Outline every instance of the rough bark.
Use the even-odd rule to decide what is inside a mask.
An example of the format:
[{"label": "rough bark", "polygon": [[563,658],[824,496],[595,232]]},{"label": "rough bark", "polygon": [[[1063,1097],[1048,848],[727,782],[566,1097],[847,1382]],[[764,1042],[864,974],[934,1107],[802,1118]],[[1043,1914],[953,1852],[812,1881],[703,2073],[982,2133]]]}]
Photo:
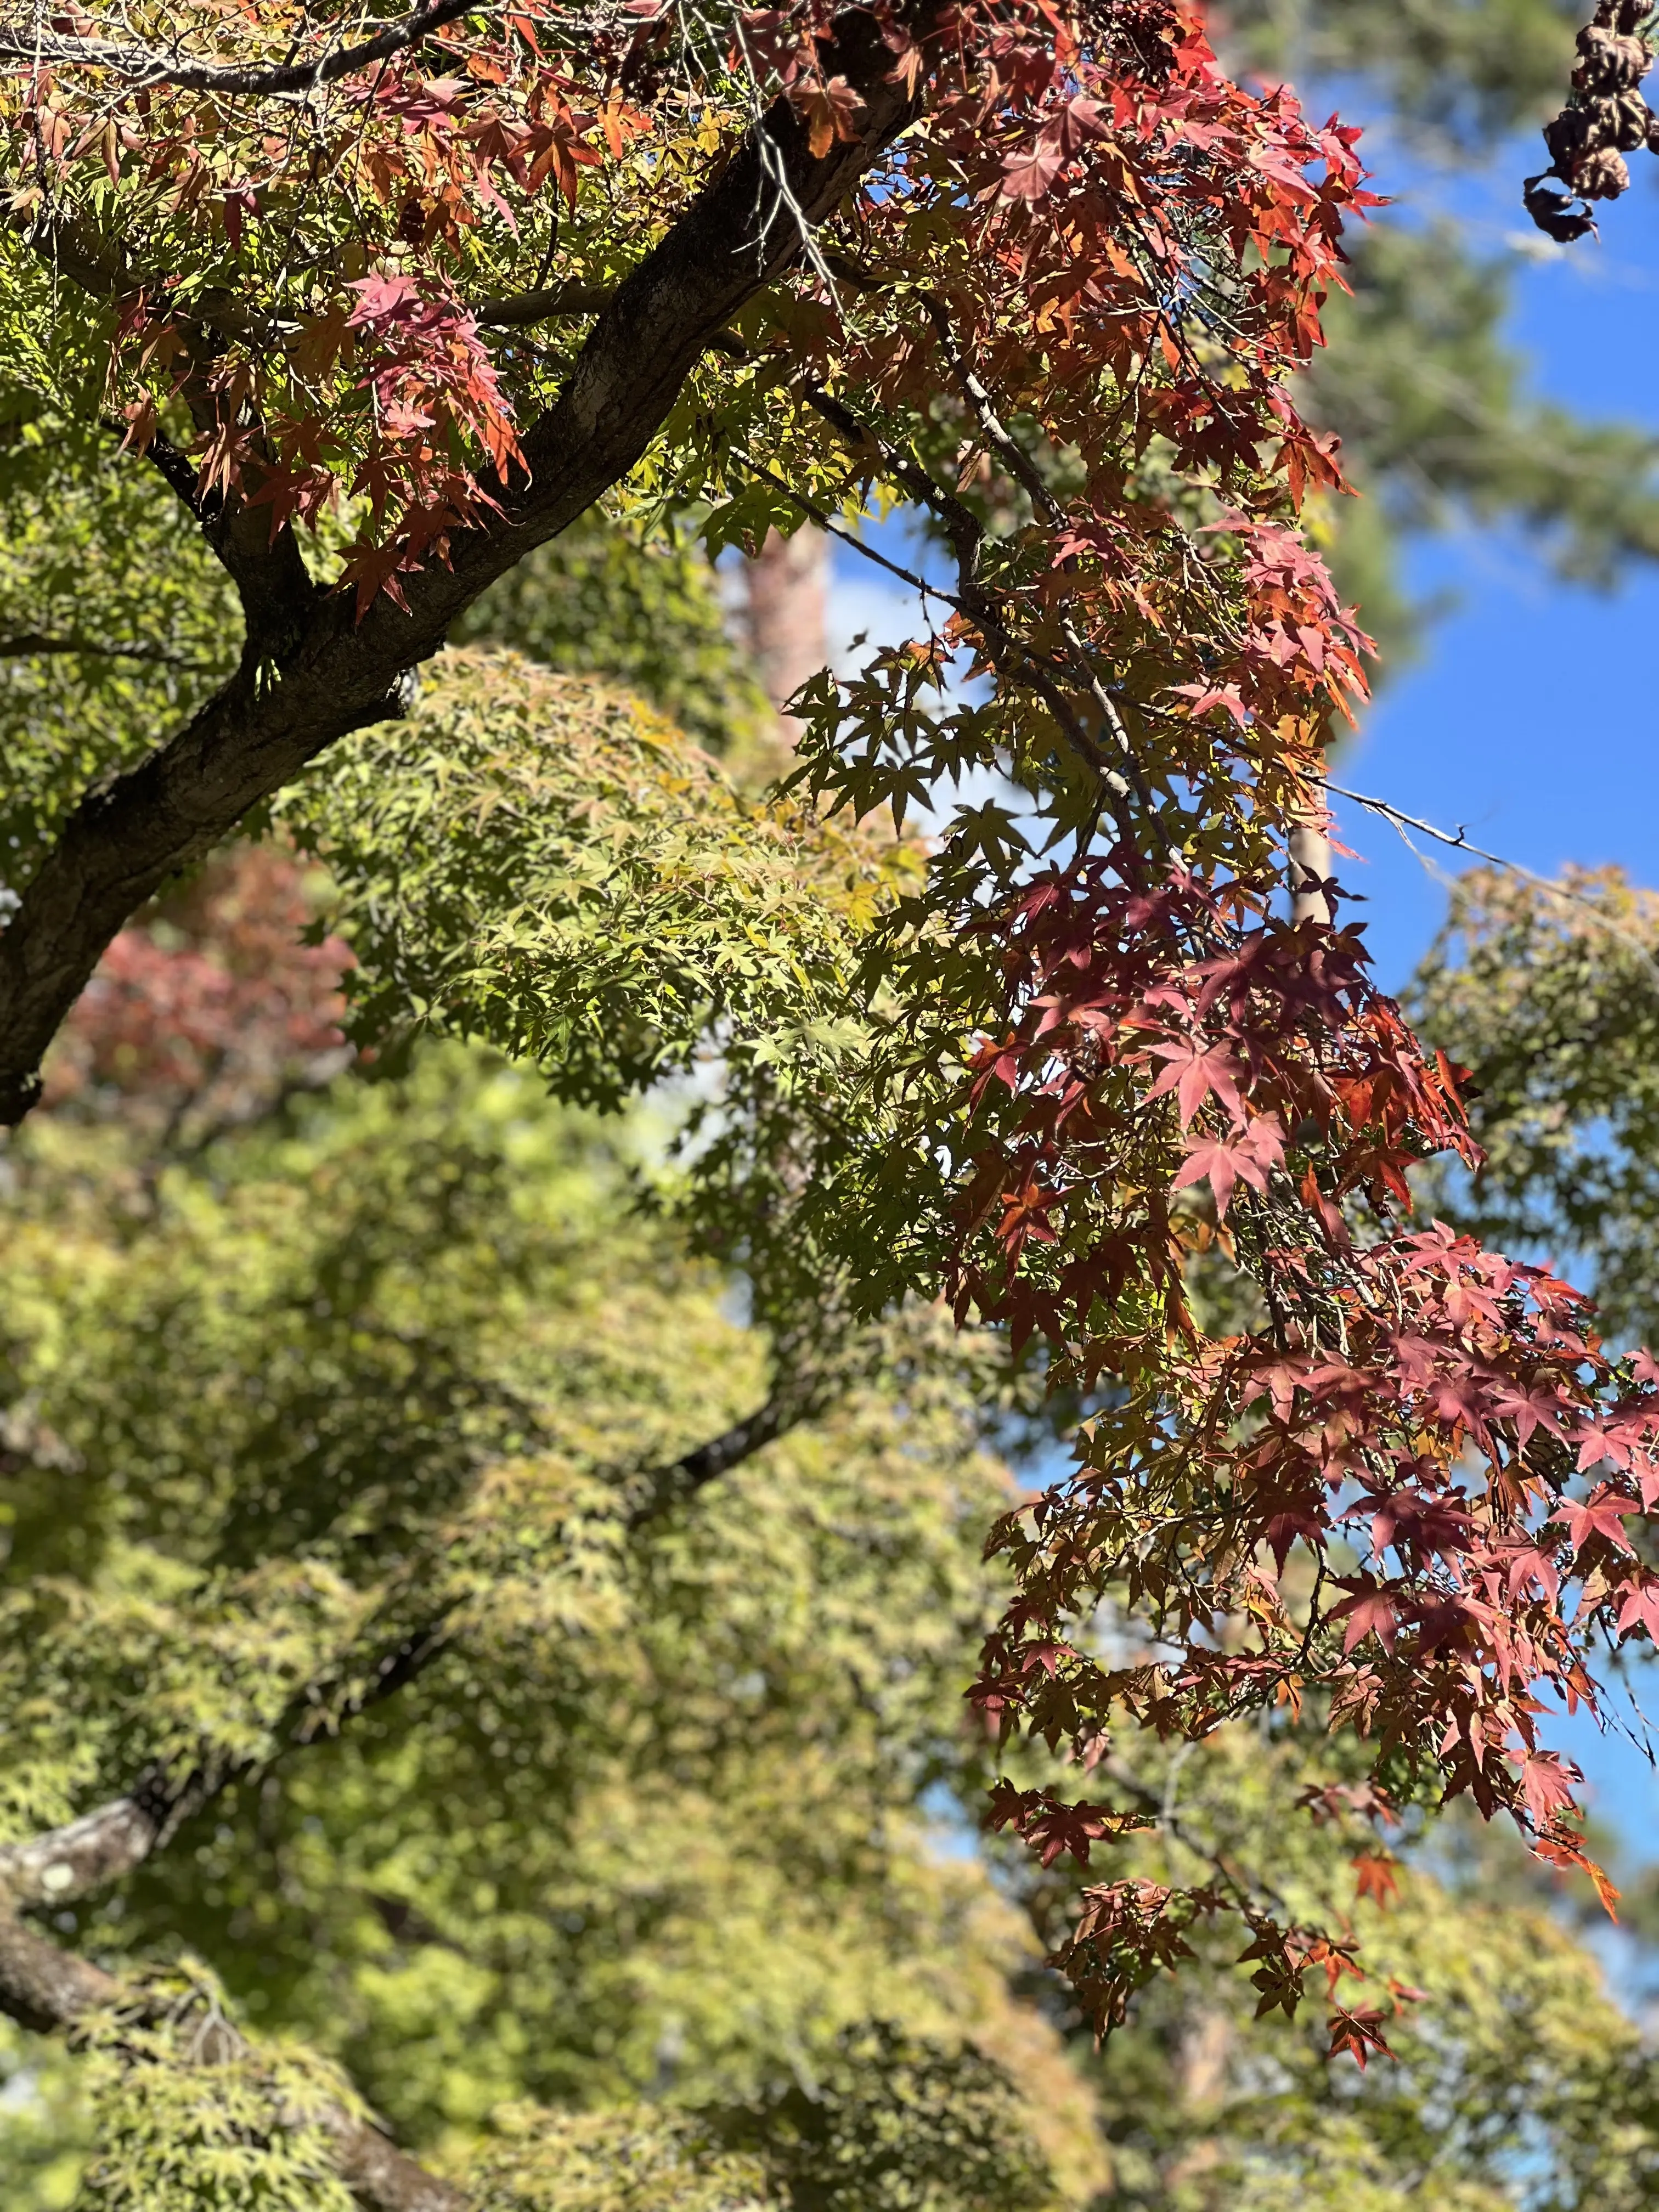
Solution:
[{"label": "rough bark", "polygon": [[[69,817],[0,937],[0,1124],[19,1121],[38,1097],[40,1059],[111,939],[167,878],[223,839],[251,808],[289,781],[337,738],[396,713],[405,675],[439,647],[454,619],[493,580],[577,519],[646,453],[697,359],[739,307],[799,259],[800,230],[779,204],[778,170],[809,224],[827,217],[915,113],[916,102],[890,79],[891,57],[872,16],[849,9],[825,62],[861,95],[860,137],[813,157],[805,126],[786,100],[777,102],[599,315],[561,397],[525,435],[531,481],[507,492],[501,517],[455,539],[453,569],[434,564],[410,580],[406,612],[382,594],[359,623],[349,597],[296,587],[297,549],[286,532],[260,554],[240,514],[203,519],[243,594],[251,641],[241,667],[173,739],[137,768],[88,794]],[[916,24],[929,27],[940,9],[917,0]]]},{"label": "rough bark", "polygon": [[106,1803],[60,1827],[0,1850],[0,1899],[13,1909],[65,1903],[106,1887],[134,1870],[154,1850],[162,1826],[156,1808],[143,1791],[137,1791]]}]

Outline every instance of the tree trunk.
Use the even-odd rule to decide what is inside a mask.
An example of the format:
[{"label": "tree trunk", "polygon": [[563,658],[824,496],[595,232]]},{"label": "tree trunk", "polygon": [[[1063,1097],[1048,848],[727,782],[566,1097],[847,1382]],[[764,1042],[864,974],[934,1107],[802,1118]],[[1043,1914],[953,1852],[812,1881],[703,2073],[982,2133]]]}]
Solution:
[{"label": "tree trunk", "polygon": [[1292,920],[1298,921],[1310,919],[1328,925],[1333,919],[1331,905],[1321,885],[1331,877],[1334,857],[1330,842],[1318,822],[1299,822],[1291,831],[1288,842]]},{"label": "tree trunk", "polygon": [[781,735],[793,744],[799,725],[782,710],[785,702],[828,660],[827,611],[829,539],[816,526],[805,525],[787,538],[771,530],[758,556],[748,564],[745,631],[760,679],[778,713]]}]

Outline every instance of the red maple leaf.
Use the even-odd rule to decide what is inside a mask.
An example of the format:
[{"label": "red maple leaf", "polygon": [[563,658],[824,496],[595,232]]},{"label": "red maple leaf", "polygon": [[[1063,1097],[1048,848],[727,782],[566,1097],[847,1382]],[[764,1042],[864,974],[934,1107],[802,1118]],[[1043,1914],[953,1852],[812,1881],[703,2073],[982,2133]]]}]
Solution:
[{"label": "red maple leaf", "polygon": [[1283,1139],[1275,1115],[1259,1116],[1243,1137],[1224,1140],[1201,1140],[1188,1153],[1170,1187],[1176,1188],[1208,1178],[1215,1197],[1218,1218],[1224,1219],[1237,1182],[1242,1180],[1261,1193],[1267,1189],[1267,1170],[1282,1158]]},{"label": "red maple leaf", "polygon": [[1370,2008],[1352,2012],[1340,2010],[1333,2014],[1327,2023],[1332,2038],[1327,2056],[1333,2058],[1345,2051],[1351,2053],[1363,2070],[1371,2052],[1392,2058],[1395,2056],[1382,2035],[1381,2025],[1385,2016],[1380,2010]]},{"label": "red maple leaf", "polygon": [[1167,1061],[1146,1094],[1149,1099],[1176,1091],[1182,1128],[1188,1127],[1206,1097],[1213,1092],[1228,1109],[1235,1122],[1243,1125],[1244,1112],[1237,1085],[1243,1071],[1229,1049],[1222,1046],[1207,1046],[1202,1039],[1188,1039],[1155,1046],[1152,1053]]},{"label": "red maple leaf", "polygon": [[1059,143],[1045,137],[1027,149],[1005,157],[1000,188],[1002,198],[1036,203],[1045,198],[1065,164],[1066,156]]},{"label": "red maple leaf", "polygon": [[1368,1634],[1375,1633],[1387,1651],[1393,1653],[1398,1629],[1398,1615],[1391,1597],[1366,1577],[1358,1584],[1345,1581],[1341,1586],[1356,1593],[1334,1609],[1329,1617],[1332,1620],[1346,1620],[1348,1624],[1344,1634],[1344,1652],[1348,1653]]},{"label": "red maple leaf", "polygon": [[1659,1578],[1644,1577],[1638,1583],[1626,1588],[1617,1622],[1618,1633],[1622,1636],[1644,1629],[1651,1641],[1659,1645]]},{"label": "red maple leaf", "polygon": [[1520,1764],[1523,1801],[1536,1827],[1542,1829],[1553,1825],[1557,1814],[1574,1808],[1574,1788],[1583,1779],[1577,1769],[1551,1751],[1526,1753]]},{"label": "red maple leaf", "polygon": [[1602,1537],[1620,1551],[1632,1550],[1622,1524],[1625,1518],[1638,1510],[1637,1504],[1601,1486],[1584,1502],[1565,1501],[1548,1518],[1564,1523],[1575,1552],[1580,1550],[1593,1538]]},{"label": "red maple leaf", "polygon": [[1389,1852],[1362,1850],[1352,1859],[1356,1877],[1356,1895],[1360,1898],[1370,1897],[1384,1911],[1399,1895],[1399,1863]]}]

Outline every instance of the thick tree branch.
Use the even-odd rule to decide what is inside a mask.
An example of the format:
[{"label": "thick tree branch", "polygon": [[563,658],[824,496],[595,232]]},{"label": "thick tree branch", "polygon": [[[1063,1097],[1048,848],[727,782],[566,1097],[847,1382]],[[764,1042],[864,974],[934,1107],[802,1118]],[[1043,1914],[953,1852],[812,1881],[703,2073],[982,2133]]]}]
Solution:
[{"label": "thick tree branch", "polygon": [[[25,1905],[59,1905],[100,1888],[131,1872],[238,1769],[227,1768],[215,1782],[194,1776],[175,1790],[159,1770],[131,1792],[60,1828],[0,1851],[0,2011],[37,2033],[62,2032],[128,1996],[117,1978],[64,1949],[15,1917]],[[419,2166],[373,2124],[337,2108],[319,2116],[334,2142],[336,2170],[367,2212],[465,2212],[465,2196]],[[411,1638],[386,1657],[356,1705],[359,1711],[397,1688],[443,1646],[441,1632]],[[199,2063],[225,2063],[249,2055],[249,2045],[235,2030],[220,2022],[195,2053]]]},{"label": "thick tree branch", "polygon": [[255,98],[309,92],[412,47],[432,33],[467,15],[493,12],[477,0],[436,0],[364,43],[321,52],[314,60],[262,68],[203,61],[155,48],[24,27],[0,26],[0,60],[64,69],[91,69],[124,78],[135,88],[161,88]]},{"label": "thick tree branch", "polygon": [[60,1827],[0,1850],[0,1898],[9,1909],[62,1904],[99,1891],[130,1874],[151,1853],[161,1829],[156,1808],[142,1790],[108,1802]]},{"label": "thick tree branch", "polygon": [[507,328],[526,326],[545,320],[601,314],[614,296],[614,289],[570,283],[538,289],[520,295],[488,297],[475,309],[475,319],[482,327]]},{"label": "thick tree branch", "polygon": [[[160,1767],[146,1771],[131,1791],[57,1828],[0,1849],[0,1912],[60,1906],[106,1888],[137,1869],[225,1788],[272,1763],[268,1759],[222,1761],[177,1776]],[[756,1412],[671,1462],[624,1483],[627,1528],[635,1533],[823,1410],[854,1372],[868,1364],[867,1347],[860,1338],[854,1353],[824,1367],[811,1366],[793,1345],[779,1347],[786,1379]],[[331,1677],[311,1684],[293,1698],[271,1730],[275,1756],[337,1735],[342,1726],[389,1698],[426,1672],[453,1644],[450,1619],[444,1615],[423,1622],[386,1648],[362,1671],[347,1659]]]},{"label": "thick tree branch", "polygon": [[[90,2015],[130,1996],[116,1977],[62,1948],[8,1912],[0,1911],[0,2011],[37,2033],[70,2031]],[[366,2212],[466,2212],[467,2199],[460,2191],[425,2171],[373,2124],[336,2107],[316,2116],[333,2140],[336,2170]],[[197,2063],[224,2064],[249,2055],[249,2045],[233,2028],[220,2021],[201,2042]]]},{"label": "thick tree branch", "polygon": [[209,665],[193,661],[159,647],[141,644],[108,645],[73,634],[56,635],[33,631],[0,637],[0,659],[61,657],[81,655],[94,658],[124,659],[205,673]]},{"label": "thick tree branch", "polygon": [[[410,580],[406,612],[381,594],[359,624],[349,599],[335,593],[296,605],[284,579],[267,603],[247,588],[252,648],[240,671],[163,749],[80,802],[29,884],[0,940],[0,1124],[20,1121],[38,1097],[40,1058],[112,938],[162,881],[224,838],[252,807],[291,780],[326,745],[361,726],[396,714],[405,673],[437,648],[457,616],[495,579],[577,519],[641,458],[670,411],[694,362],[744,302],[799,260],[804,243],[789,202],[808,225],[824,220],[916,111],[917,100],[892,81],[891,54],[873,17],[849,9],[823,61],[861,96],[860,137],[813,156],[806,125],[786,99],[777,101],[600,315],[559,399],[526,435],[532,480],[509,495],[499,519],[455,539],[452,568],[434,563]],[[913,0],[917,28],[931,28],[942,0]]]}]

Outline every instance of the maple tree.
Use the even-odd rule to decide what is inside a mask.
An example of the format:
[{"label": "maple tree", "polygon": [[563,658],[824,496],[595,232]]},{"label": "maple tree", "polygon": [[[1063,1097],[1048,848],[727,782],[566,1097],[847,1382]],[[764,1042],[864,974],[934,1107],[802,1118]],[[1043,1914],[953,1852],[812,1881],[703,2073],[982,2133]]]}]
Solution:
[{"label": "maple tree", "polygon": [[[259,2136],[270,2058],[301,2038],[483,2201],[574,2212],[629,2190],[653,2212],[794,2194],[802,2156],[848,2194],[939,2188],[939,2203],[1085,2203],[1103,2184],[1132,2203],[1409,2201],[1428,2176],[1474,2204],[1510,2205],[1504,2161],[1525,2141],[1534,2201],[1636,2203],[1655,2154],[1650,2063],[1574,1947],[1499,1856],[1449,1887],[1359,1786],[1332,1788],[1319,1730],[1224,1729],[1206,1747],[1124,1744],[1106,1779],[1138,1818],[1118,1849],[1139,1880],[1170,1882],[1219,1855],[1312,1923],[1358,1936],[1374,1983],[1424,1993],[1386,2032],[1401,2064],[1334,2081],[1317,2021],[1248,2018],[1259,1996],[1220,1931],[1190,1930],[1199,1955],[1104,2054],[1067,2065],[1042,1955],[1070,1925],[1097,1820],[1048,1816],[1042,1858],[937,1859],[917,1832],[944,1790],[971,1820],[994,1750],[964,1719],[959,1691],[1006,1583],[978,1559],[984,1521],[1010,1496],[975,1436],[1006,1432],[1006,1377],[994,1340],[917,1315],[831,1405],[755,1425],[768,1361],[668,1220],[622,1205],[630,1127],[557,1108],[493,1055],[428,1046],[404,1075],[295,1085],[284,1054],[296,1005],[331,1024],[338,969],[276,929],[245,1021],[236,1116],[179,1120],[174,1063],[119,1060],[131,999],[91,994],[57,1058],[122,1068],[125,1083],[59,1084],[14,1152],[3,1218],[8,1267],[4,1744],[9,1825],[26,1839],[101,1775],[215,1743],[246,1761],[116,1882],[71,1892],[76,1948],[128,1976],[127,2003],[156,2001],[155,1963],[187,1947],[178,2045],[0,2044],[0,2158],[21,2212],[62,2204],[66,2172],[155,2204],[194,2167],[215,2204],[239,2172],[315,2203],[315,2138]],[[282,920],[323,890],[262,847],[229,855],[144,921],[145,969],[117,970],[173,1011],[198,984],[211,1018],[261,900]],[[283,1743],[295,1674],[321,1678],[403,1582],[446,1606],[472,1586],[405,1683],[331,1734]],[[725,1462],[619,1538],[614,1505],[735,1414]],[[253,2063],[199,2073],[189,2053],[202,2007],[249,2021]],[[1008,1752],[1024,1788],[1054,1777],[1030,1746]],[[1281,2084],[1264,2103],[1247,2085],[1264,2061]]]},{"label": "maple tree", "polygon": [[[40,1097],[41,1055],[119,931],[158,886],[259,815],[326,866],[351,957],[344,1035],[384,1050],[421,1027],[491,1040],[573,1097],[603,1102],[700,1066],[714,1080],[688,1121],[682,1208],[705,1245],[744,1267],[779,1341],[856,1342],[858,1323],[919,1292],[1005,1328],[1084,1408],[1075,1471],[1000,1526],[1015,1587],[973,1694],[995,1729],[1066,1748],[1086,1777],[1127,1725],[1197,1739],[1250,1712],[1317,1713],[1366,1818],[1443,1794],[1510,1814],[1540,1858],[1584,1865],[1570,1768],[1547,1743],[1547,1697],[1595,1705],[1592,1640],[1653,1636],[1659,1584],[1636,1539],[1659,1490],[1659,1371],[1602,1347],[1587,1302],[1551,1274],[1407,1217],[1410,1170],[1439,1154],[1474,1160],[1451,1059],[1422,1052],[1340,916],[1281,915],[1287,842],[1318,814],[1327,726],[1363,695],[1366,638],[1295,524],[1309,488],[1340,488],[1334,441],[1302,422],[1286,384],[1315,349],[1345,220],[1369,204],[1352,131],[1226,77],[1196,16],[1173,4],[790,6],[709,24],[691,8],[526,6],[495,18],[440,1],[389,19],[265,7],[12,25],[0,33],[12,141],[4,275],[38,495],[109,466],[167,500],[179,560],[217,562],[242,638],[36,638],[37,658],[130,661],[140,707],[96,760],[50,733],[23,751],[9,794],[9,919],[0,936],[0,1104],[19,1121]],[[447,658],[411,681],[486,588],[594,506],[698,532],[711,549],[892,498],[927,509],[956,559],[930,635],[798,696],[801,762],[791,791],[748,801],[649,718],[505,660]],[[1353,1947],[1218,1861],[1209,1880],[1091,1882],[1057,1954],[1101,2030],[1212,1921],[1239,1923],[1265,2008],[1325,1982],[1330,2048],[1363,2059],[1387,2040]],[[169,1741],[112,1807],[13,1850],[7,1887],[34,1904],[131,1869],[290,1724],[285,1703]],[[433,1562],[422,1559],[364,1650],[349,1636],[311,1689],[341,1719],[406,1678],[431,1632]],[[368,2202],[447,2203],[328,2088],[271,2078],[259,2094],[307,2125]],[[13,1919],[0,1927],[0,1978],[15,2011],[60,2025],[117,2004],[102,1972]],[[1009,1779],[993,1812],[1050,1858],[1133,1837],[1133,1806]],[[1022,799],[962,806],[929,853],[836,820],[905,812],[966,769],[996,769]],[[1241,1326],[1206,1329],[1188,1285],[1194,1252],[1232,1271]],[[1109,1600],[1132,1627],[1127,1651],[1097,1649],[1089,1623]]]}]

